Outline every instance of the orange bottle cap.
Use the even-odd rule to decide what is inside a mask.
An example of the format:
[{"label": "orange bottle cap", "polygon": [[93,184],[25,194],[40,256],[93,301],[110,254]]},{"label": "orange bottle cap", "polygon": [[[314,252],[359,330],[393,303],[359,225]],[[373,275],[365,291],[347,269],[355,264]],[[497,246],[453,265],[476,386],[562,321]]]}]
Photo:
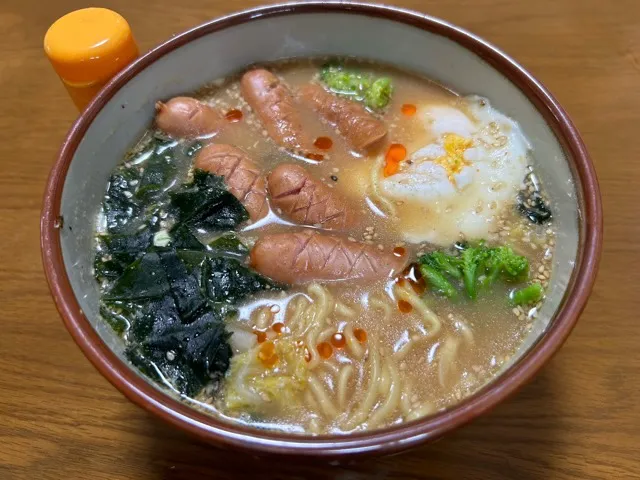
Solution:
[{"label": "orange bottle cap", "polygon": [[138,49],[127,21],[118,13],[102,8],[87,8],[72,12],[58,19],[48,30],[44,39],[44,49],[53,67],[69,89],[96,86],[101,86],[138,56]]}]

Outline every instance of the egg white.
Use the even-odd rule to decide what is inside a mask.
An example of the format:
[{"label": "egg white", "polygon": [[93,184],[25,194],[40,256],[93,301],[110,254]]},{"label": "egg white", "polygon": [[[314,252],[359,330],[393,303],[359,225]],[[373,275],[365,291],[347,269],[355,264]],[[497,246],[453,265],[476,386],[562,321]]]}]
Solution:
[{"label": "egg white", "polygon": [[[475,96],[459,99],[456,105],[428,105],[419,107],[421,119],[436,140],[412,153],[406,161],[401,163],[399,172],[386,178],[380,178],[379,188],[384,195],[398,204],[399,227],[407,241],[414,243],[425,242],[446,245],[461,239],[487,239],[495,228],[497,218],[508,208],[512,207],[526,173],[527,154],[531,147],[516,122],[491,107],[486,99]],[[442,158],[447,155],[445,140],[452,133],[461,141],[470,142],[461,155],[465,161],[459,171],[445,168]]]}]

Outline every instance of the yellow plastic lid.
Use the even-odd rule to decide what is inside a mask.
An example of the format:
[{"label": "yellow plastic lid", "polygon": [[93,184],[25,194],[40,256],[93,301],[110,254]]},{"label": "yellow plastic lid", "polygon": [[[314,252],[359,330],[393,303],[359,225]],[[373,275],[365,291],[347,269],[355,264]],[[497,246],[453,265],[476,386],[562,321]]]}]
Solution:
[{"label": "yellow plastic lid", "polygon": [[72,88],[94,87],[101,86],[138,56],[138,49],[127,21],[118,13],[102,8],[87,8],[72,12],[58,19],[48,30],[44,39],[44,49],[53,67],[66,85],[68,90]]}]

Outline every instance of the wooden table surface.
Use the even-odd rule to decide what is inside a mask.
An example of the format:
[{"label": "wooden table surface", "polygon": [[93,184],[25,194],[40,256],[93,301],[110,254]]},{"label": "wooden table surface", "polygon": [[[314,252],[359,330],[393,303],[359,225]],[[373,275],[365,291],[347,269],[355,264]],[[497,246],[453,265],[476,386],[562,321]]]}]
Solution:
[{"label": "wooden table surface", "polygon": [[[598,280],[589,304],[568,343],[532,383],[492,413],[435,444],[402,455],[340,467],[257,460],[207,447],[159,422],[129,402],[96,372],[72,341],[53,306],[43,274],[39,248],[39,218],[43,188],[56,151],[77,112],[44,57],[41,42],[48,25],[65,12],[93,4],[82,0],[2,0],[0,7],[0,263],[0,479],[185,479],[218,478],[309,479],[313,478],[364,479],[452,478],[457,479],[595,479],[640,478],[640,291],[640,209],[640,0],[559,0],[399,0],[392,3],[439,16],[479,34],[519,60],[555,94],[576,122],[594,159],[602,188],[605,214],[605,246]],[[260,4],[250,0],[105,0],[101,3],[122,13],[130,23],[143,51],[176,33],[229,11]]]}]

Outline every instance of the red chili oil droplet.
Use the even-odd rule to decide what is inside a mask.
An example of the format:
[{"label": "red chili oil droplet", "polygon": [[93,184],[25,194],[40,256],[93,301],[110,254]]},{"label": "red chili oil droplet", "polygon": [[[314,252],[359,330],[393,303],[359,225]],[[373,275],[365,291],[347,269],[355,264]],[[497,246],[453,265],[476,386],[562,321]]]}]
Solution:
[{"label": "red chili oil droplet", "polygon": [[314,153],[310,152],[310,153],[305,154],[306,158],[317,161],[322,161],[324,158],[325,157],[321,154]]},{"label": "red chili oil droplet", "polygon": [[319,354],[321,358],[326,359],[330,358],[331,357],[333,352],[333,348],[331,346],[328,342],[322,342],[316,346]]},{"label": "red chili oil droplet", "polygon": [[278,334],[281,334],[283,331],[285,327],[284,323],[278,322],[276,322],[271,326],[272,330]]},{"label": "red chili oil droplet", "polygon": [[363,343],[367,341],[367,334],[365,330],[360,328],[356,328],[353,332],[355,338],[361,343]]},{"label": "red chili oil droplet", "polygon": [[404,160],[406,156],[407,152],[406,148],[401,144],[391,144],[385,156],[385,165],[383,171],[384,176],[387,177],[392,175],[398,172],[400,162]]},{"label": "red chili oil droplet", "polygon": [[405,248],[401,247],[395,247],[393,250],[393,252],[394,256],[399,257],[400,257],[404,256],[406,252]]},{"label": "red chili oil droplet", "polygon": [[265,359],[261,359],[261,362],[265,367],[270,368],[272,367],[278,362],[279,358],[276,354],[272,355],[272,356]]},{"label": "red chili oil droplet", "polygon": [[401,112],[405,115],[409,116],[413,116],[416,113],[417,109],[415,105],[413,104],[403,104],[401,108]]},{"label": "red chili oil droplet", "polygon": [[400,312],[405,313],[410,313],[413,309],[412,305],[408,302],[404,300],[399,300],[398,303],[398,308]]},{"label": "red chili oil droplet", "polygon": [[316,139],[314,143],[314,146],[322,150],[328,150],[332,147],[333,143],[333,142],[330,137],[321,136]]},{"label": "red chili oil droplet", "polygon": [[243,113],[241,110],[237,109],[233,109],[228,111],[225,115],[225,119],[228,121],[233,123],[238,122],[243,118]]},{"label": "red chili oil droplet", "polygon": [[405,284],[406,283],[405,278],[401,277],[397,277],[399,278],[396,278],[396,282],[398,286],[403,287]]},{"label": "red chili oil droplet", "polygon": [[265,342],[267,338],[267,333],[264,331],[256,330],[255,329],[253,333],[256,335],[257,339],[257,343],[261,344],[261,343]]},{"label": "red chili oil droplet", "polygon": [[336,348],[342,348],[346,345],[346,340],[344,336],[341,332],[336,332],[331,338],[331,344]]},{"label": "red chili oil droplet", "polygon": [[278,361],[278,357],[275,351],[275,346],[273,342],[269,341],[262,344],[258,352],[258,358],[262,363],[266,367],[270,367],[274,365]]}]

